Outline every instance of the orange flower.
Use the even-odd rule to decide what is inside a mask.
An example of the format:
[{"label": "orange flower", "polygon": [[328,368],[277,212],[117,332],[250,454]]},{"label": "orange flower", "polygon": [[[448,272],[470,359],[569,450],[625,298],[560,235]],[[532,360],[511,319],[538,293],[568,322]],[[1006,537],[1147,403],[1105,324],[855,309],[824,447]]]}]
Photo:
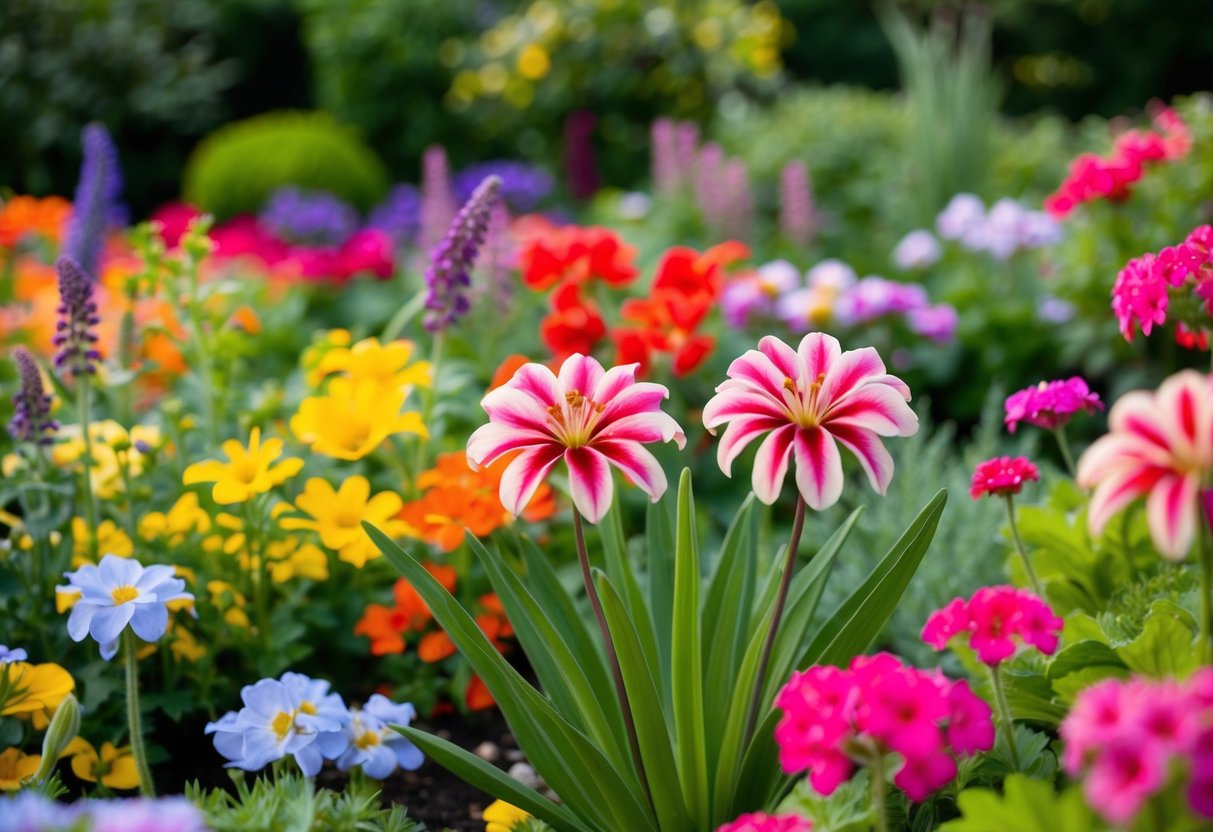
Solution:
[{"label": "orange flower", "polygon": [[468,684],[465,694],[465,704],[469,711],[485,710],[494,706],[496,702],[482,680],[478,675],[473,674]]},{"label": "orange flower", "polygon": [[[390,607],[380,604],[370,604],[353,630],[356,635],[363,635],[371,640],[371,653],[376,656],[404,652],[406,645],[404,634],[423,631],[432,619],[432,613],[415,589],[407,580],[400,578],[394,586],[395,605]],[[454,591],[457,580],[457,573],[453,567],[428,563],[424,566],[436,580],[450,592]]]},{"label": "orange flower", "polygon": [[12,248],[27,234],[38,234],[57,244],[60,240],[72,211],[72,204],[68,200],[55,196],[40,198],[29,196],[16,196],[4,203],[0,210],[0,246]]}]

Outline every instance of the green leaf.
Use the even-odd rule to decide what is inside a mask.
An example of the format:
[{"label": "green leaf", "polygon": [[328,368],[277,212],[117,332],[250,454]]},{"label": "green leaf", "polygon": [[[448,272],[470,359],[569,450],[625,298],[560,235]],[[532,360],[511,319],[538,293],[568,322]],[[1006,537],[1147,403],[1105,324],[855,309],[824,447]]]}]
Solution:
[{"label": "green leaf", "polygon": [[1069,644],[1057,653],[1047,665],[1046,676],[1050,681],[1054,681],[1074,672],[1095,666],[1122,669],[1128,667],[1116,652],[1105,641],[1085,640]]},{"label": "green leaf", "polygon": [[[646,514],[646,533],[650,607],[664,682],[662,688],[668,698],[671,688],[671,635],[672,631],[674,572],[674,522],[668,498],[649,505]],[[665,704],[672,707],[672,701]]]},{"label": "green leaf", "polygon": [[1057,832],[1095,832],[1106,827],[1085,802],[1079,786],[1070,786],[1058,795],[1050,781],[1031,779],[1021,774],[1014,774],[1005,779],[1003,795],[988,789],[964,789],[956,799],[962,817],[943,824],[940,832]]},{"label": "green leaf", "polygon": [[1189,623],[1190,614],[1164,599],[1155,602],[1145,620],[1141,634],[1130,643],[1116,648],[1116,653],[1132,671],[1158,678],[1169,676],[1183,677],[1199,664],[1199,651],[1193,648],[1194,633]]},{"label": "green leaf", "polygon": [[660,653],[651,614],[636,576],[632,562],[628,555],[626,539],[623,531],[618,500],[615,501],[598,528],[601,535],[606,565],[606,572],[613,582],[620,587],[630,614],[636,626],[638,638],[650,664],[660,669]]}]

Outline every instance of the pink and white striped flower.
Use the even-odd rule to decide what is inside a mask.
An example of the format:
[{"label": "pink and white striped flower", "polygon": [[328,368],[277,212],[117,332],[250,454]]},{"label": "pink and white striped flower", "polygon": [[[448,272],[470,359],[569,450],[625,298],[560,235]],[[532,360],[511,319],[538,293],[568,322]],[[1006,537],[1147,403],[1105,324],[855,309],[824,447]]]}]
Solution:
[{"label": "pink and white striped flower", "polygon": [[772,335],[760,339],[758,350],[750,350],[732,362],[726,379],[703,410],[704,425],[710,430],[729,423],[718,447],[718,462],[723,472],[730,477],[733,460],[759,435],[770,432],[759,447],[753,469],[753,490],[762,503],[773,504],[778,497],[792,457],[796,457],[796,485],[808,506],[819,511],[835,503],[841,494],[843,478],[839,443],[856,455],[874,490],[884,495],[893,473],[893,462],[879,437],[913,435],[918,430],[918,419],[907,403],[912,398],[907,384],[888,373],[877,351],[871,347],[842,352],[837,338],[817,332],[806,335],[796,350]]},{"label": "pink and white striped flower", "polygon": [[542,364],[528,362],[504,385],[489,392],[481,402],[491,421],[477,429],[468,440],[467,457],[474,468],[488,465],[503,455],[519,452],[505,470],[499,487],[503,506],[516,516],[521,513],[542,481],[562,458],[568,467],[571,495],[576,508],[588,521],[597,523],[609,508],[614,494],[609,465],[614,465],[656,502],[667,489],[667,475],[643,443],[675,441],[680,449],[685,445],[685,435],[674,419],[659,409],[669,390],[660,384],[636,381],[637,363],[604,369],[596,359],[576,353],[564,361],[558,375]]},{"label": "pink and white striped flower", "polygon": [[1213,474],[1213,376],[1186,369],[1165,380],[1157,391],[1133,391],[1122,396],[1109,412],[1109,433],[1092,444],[1079,460],[1077,474],[1079,485],[1095,489],[1090,503],[1088,519],[1091,533],[1099,535],[1111,517],[1139,497],[1146,497],[1147,519],[1153,539],[1160,553],[1172,560],[1182,560],[1191,548],[1199,520],[1199,494],[1202,482]]}]

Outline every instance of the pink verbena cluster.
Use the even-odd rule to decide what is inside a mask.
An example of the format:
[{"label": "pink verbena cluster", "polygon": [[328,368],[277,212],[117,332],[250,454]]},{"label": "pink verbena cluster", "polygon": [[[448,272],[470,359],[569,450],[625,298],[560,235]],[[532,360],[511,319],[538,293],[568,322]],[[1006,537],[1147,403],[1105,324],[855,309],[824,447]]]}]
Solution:
[{"label": "pink verbena cluster", "polygon": [[813,827],[810,821],[797,815],[782,815],[774,816],[759,812],[742,815],[736,819],[719,827],[716,832],[811,832]]},{"label": "pink verbena cluster", "polygon": [[808,770],[810,782],[820,794],[829,795],[851,776],[857,764],[869,764],[892,751],[900,755],[903,761],[892,781],[914,801],[921,801],[956,777],[956,755],[967,755],[992,748],[995,732],[989,706],[972,692],[966,681],[951,681],[937,671],[929,672],[906,666],[889,653],[857,657],[847,669],[819,665],[795,674],[779,693],[774,704],[785,712],[775,731],[782,767],[789,775]]},{"label": "pink verbena cluster", "polygon": [[929,616],[922,632],[922,640],[936,650],[944,650],[955,637],[967,636],[969,646],[985,664],[996,665],[1012,657],[1023,644],[1034,647],[1046,655],[1052,655],[1056,650],[1063,622],[1044,601],[1031,592],[1008,585],[980,588],[969,599],[957,598]]},{"label": "pink verbena cluster", "polygon": [[1042,381],[1037,385],[1018,391],[1005,400],[1005,425],[1014,434],[1019,423],[1024,422],[1050,430],[1064,426],[1074,414],[1081,412],[1093,412],[1104,408],[1098,394],[1091,391],[1084,379],[1076,376],[1066,380]]},{"label": "pink verbena cluster", "polygon": [[1157,111],[1153,119],[1155,130],[1129,130],[1117,137],[1110,156],[1102,157],[1092,153],[1081,154],[1073,160],[1067,175],[1057,190],[1043,201],[1045,210],[1055,218],[1064,218],[1080,204],[1101,199],[1120,201],[1128,197],[1134,184],[1142,178],[1146,163],[1179,159],[1187,154],[1191,146],[1191,134],[1186,124],[1172,109],[1163,107]]},{"label": "pink verbena cluster", "polygon": [[1150,797],[1172,784],[1175,771],[1186,779],[1188,802],[1193,812],[1203,818],[1213,818],[1213,668],[1203,668],[1184,683],[1133,678],[1128,680],[1108,679],[1087,689],[1078,696],[1060,731],[1065,747],[1061,762],[1070,776],[1085,774],[1084,789],[1089,804],[1113,824],[1127,826]]},{"label": "pink verbena cluster", "polygon": [[1213,226],[1205,225],[1196,228],[1178,245],[1166,247],[1157,253],[1147,253],[1128,262],[1118,275],[1112,291],[1112,308],[1118,320],[1121,332],[1127,341],[1132,341],[1137,327],[1148,337],[1154,326],[1165,324],[1172,301],[1190,300],[1194,294],[1196,302],[1190,303],[1186,320],[1182,312],[1178,321],[1177,339],[1181,345],[1191,348],[1208,349],[1208,316],[1213,314]]},{"label": "pink verbena cluster", "polygon": [[983,496],[1008,496],[1018,494],[1021,490],[1024,483],[1039,480],[1039,471],[1036,465],[1025,457],[1015,457],[1003,456],[984,461],[976,467],[971,480],[970,494],[973,499],[979,499]]}]

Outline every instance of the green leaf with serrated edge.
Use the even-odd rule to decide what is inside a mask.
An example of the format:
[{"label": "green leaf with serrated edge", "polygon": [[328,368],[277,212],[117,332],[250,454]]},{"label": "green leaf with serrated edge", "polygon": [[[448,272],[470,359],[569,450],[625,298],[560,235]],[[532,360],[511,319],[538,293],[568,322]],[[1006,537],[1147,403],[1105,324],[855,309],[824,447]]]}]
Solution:
[{"label": "green leaf with serrated edge", "polygon": [[945,823],[940,828],[940,832],[1078,832],[1094,832],[1105,829],[1105,825],[1086,804],[1079,786],[1071,786],[1057,794],[1051,781],[1033,780],[1021,774],[1013,774],[1004,781],[1004,794],[988,789],[972,788],[963,790],[957,797],[957,805],[963,817]]},{"label": "green leaf with serrated edge", "polygon": [[532,688],[492,645],[468,612],[420,564],[375,527],[365,522],[363,527],[387,559],[402,573],[430,608],[433,615],[485,683],[537,773],[586,824],[607,832],[617,829],[654,830],[654,818],[638,797],[641,791],[633,769],[617,769],[591,740],[566,721],[539,692]]},{"label": "green leaf with serrated edge", "polygon": [[638,742],[653,805],[662,832],[694,832],[695,826],[691,820],[679,781],[678,772],[668,721],[664,717],[653,668],[643,651],[633,623],[628,616],[625,604],[607,576],[599,572],[594,579],[618,656],[625,687],[634,717]]},{"label": "green leaf with serrated edge", "polygon": [[1069,643],[1048,662],[1046,669],[1046,676],[1050,681],[1054,681],[1074,672],[1096,666],[1123,669],[1127,667],[1122,659],[1106,642],[1093,640],[1085,640]]},{"label": "green leaf with serrated edge", "polygon": [[427,756],[468,783],[546,822],[559,832],[589,832],[590,828],[584,825],[565,808],[544,797],[479,757],[446,740],[412,727],[391,726],[410,740]]},{"label": "green leaf with serrated edge", "polygon": [[1116,652],[1131,671],[1157,678],[1169,676],[1182,677],[1199,665],[1199,651],[1193,647],[1194,633],[1187,622],[1191,616],[1186,611],[1176,612],[1177,606],[1164,600],[1153,603],[1150,612],[1145,619],[1141,634],[1130,643],[1116,648]]}]

